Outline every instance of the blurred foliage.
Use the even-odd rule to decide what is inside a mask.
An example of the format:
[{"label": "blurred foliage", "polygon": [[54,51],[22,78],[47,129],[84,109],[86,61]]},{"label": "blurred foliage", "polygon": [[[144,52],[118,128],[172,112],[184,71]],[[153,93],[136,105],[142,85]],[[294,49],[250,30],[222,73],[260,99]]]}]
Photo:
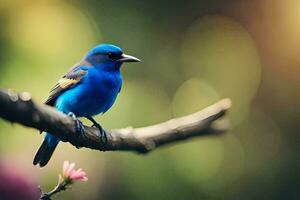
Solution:
[{"label": "blurred foliage", "polygon": [[248,0],[238,1],[205,0],[199,1],[140,1],[136,0],[116,1],[79,0],[73,1],[35,1],[31,0],[19,1],[0,0],[0,60],[0,88],[10,88],[20,91],[30,91],[37,102],[42,102],[47,96],[49,90],[58,78],[83,57],[87,50],[102,42],[114,43],[122,47],[124,51],[141,58],[143,62],[136,66],[123,66],[124,85],[115,105],[107,114],[96,117],[105,127],[112,128],[131,126],[144,126],[197,111],[224,97],[230,97],[234,103],[228,117],[232,124],[232,130],[223,136],[196,139],[160,149],[146,156],[123,152],[108,152],[102,153],[85,149],[78,150],[68,144],[60,144],[50,164],[42,170],[32,166],[32,159],[41,139],[36,130],[30,129],[0,121],[0,160],[19,166],[31,177],[33,182],[38,182],[49,188],[54,185],[62,163],[66,159],[75,162],[87,171],[89,178],[87,183],[77,184],[73,191],[59,194],[57,199],[300,199],[299,186],[300,172],[299,146],[300,92],[300,59],[298,55],[299,43],[300,3],[295,0],[279,1]]}]

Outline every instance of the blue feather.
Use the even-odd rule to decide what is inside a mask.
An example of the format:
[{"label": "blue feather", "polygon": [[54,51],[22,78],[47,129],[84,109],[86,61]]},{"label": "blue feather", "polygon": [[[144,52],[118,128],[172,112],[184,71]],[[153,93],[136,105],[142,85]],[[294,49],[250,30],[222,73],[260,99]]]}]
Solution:
[{"label": "blue feather", "polygon": [[[98,114],[103,113],[110,109],[114,103],[119,92],[122,86],[122,77],[120,71],[123,62],[136,62],[140,61],[136,57],[125,55],[119,47],[109,44],[103,44],[97,46],[87,53],[86,57],[84,59],[80,64],[75,66],[72,70],[63,77],[66,79],[66,85],[62,85],[62,81],[57,83],[49,98],[51,103],[56,109],[66,114],[70,112],[74,113],[78,117],[91,117]],[[52,134],[47,132],[43,143],[36,155],[33,163],[42,166],[46,165],[51,157],[52,154],[59,141],[58,139],[51,135]],[[85,73],[77,73],[83,71]]]}]

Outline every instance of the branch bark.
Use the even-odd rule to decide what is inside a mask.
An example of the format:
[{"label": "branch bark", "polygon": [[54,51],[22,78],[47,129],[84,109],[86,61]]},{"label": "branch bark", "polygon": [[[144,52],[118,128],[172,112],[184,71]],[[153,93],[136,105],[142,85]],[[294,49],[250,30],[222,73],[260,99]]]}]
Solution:
[{"label": "branch bark", "polygon": [[103,151],[121,150],[134,151],[141,153],[146,153],[156,148],[164,145],[194,137],[205,135],[209,135],[223,133],[229,129],[228,123],[219,120],[231,106],[231,99],[224,99],[198,112],[185,116],[177,118],[155,125],[139,128],[134,128],[130,127],[116,130],[105,130],[108,139],[106,143],[101,140],[100,133],[98,129],[86,126],[84,134],[80,134],[76,132],[74,119],[46,105],[35,103],[32,99],[30,94],[25,92],[17,94],[9,90],[0,90],[0,117],[8,121],[17,123],[43,131],[50,133],[64,142],[68,142],[77,147],[83,147]]}]

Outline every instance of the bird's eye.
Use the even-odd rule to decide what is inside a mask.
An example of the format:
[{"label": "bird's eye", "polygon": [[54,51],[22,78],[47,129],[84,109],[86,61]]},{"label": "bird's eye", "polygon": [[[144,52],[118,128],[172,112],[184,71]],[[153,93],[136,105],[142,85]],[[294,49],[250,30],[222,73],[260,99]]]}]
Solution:
[{"label": "bird's eye", "polygon": [[110,52],[107,54],[110,59],[117,59],[119,56],[119,54],[114,53]]},{"label": "bird's eye", "polygon": [[115,54],[114,54],[110,52],[109,54],[108,52],[108,57],[112,59],[115,57]]}]

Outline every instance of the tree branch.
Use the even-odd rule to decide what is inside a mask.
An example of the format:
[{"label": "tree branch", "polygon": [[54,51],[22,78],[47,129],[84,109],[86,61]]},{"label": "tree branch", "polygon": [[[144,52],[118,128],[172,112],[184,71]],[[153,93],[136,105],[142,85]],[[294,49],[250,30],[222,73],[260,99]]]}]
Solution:
[{"label": "tree branch", "polygon": [[0,90],[0,117],[9,121],[14,122],[43,131],[49,132],[56,137],[65,142],[69,142],[76,147],[84,147],[101,151],[116,150],[121,150],[136,151],[142,153],[146,153],[158,147],[171,143],[193,137],[207,135],[222,133],[228,130],[229,126],[226,122],[215,121],[223,116],[227,110],[231,107],[231,101],[228,99],[224,99],[208,107],[203,110],[187,116],[172,119],[162,123],[150,126],[139,128],[134,128],[130,127],[116,130],[105,130],[108,139],[105,144],[101,139],[99,129],[85,126],[85,134],[80,134],[76,132],[74,119],[46,105],[34,103],[29,93],[24,93],[17,94],[9,90]]}]

